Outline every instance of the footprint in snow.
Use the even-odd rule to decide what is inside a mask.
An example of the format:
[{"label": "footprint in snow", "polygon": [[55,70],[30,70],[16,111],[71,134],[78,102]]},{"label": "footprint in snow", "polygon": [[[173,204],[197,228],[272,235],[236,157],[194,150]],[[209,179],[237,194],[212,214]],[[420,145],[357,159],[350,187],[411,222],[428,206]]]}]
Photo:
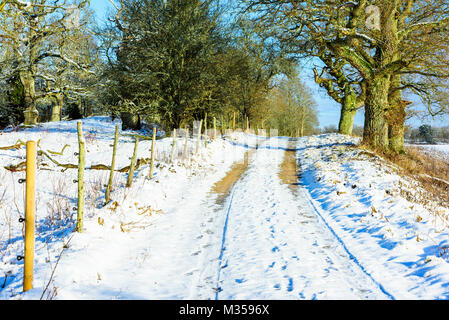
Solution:
[{"label": "footprint in snow", "polygon": [[288,292],[292,292],[293,290],[293,279],[291,278],[289,278],[288,287],[287,285],[287,290]]},{"label": "footprint in snow", "polygon": [[240,284],[246,282],[247,280],[243,278],[239,279],[235,279],[235,282]]}]

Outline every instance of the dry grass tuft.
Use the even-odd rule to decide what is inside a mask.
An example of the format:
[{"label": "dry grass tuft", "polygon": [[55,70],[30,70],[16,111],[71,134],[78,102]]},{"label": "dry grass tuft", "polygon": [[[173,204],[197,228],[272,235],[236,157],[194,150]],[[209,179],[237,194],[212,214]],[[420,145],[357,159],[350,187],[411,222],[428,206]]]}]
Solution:
[{"label": "dry grass tuft", "polygon": [[449,208],[449,163],[440,157],[431,153],[422,151],[421,149],[414,147],[407,147],[405,154],[396,155],[388,154],[382,154],[381,156],[388,160],[401,169],[401,174],[417,181],[422,190],[413,190],[413,192],[405,189],[401,189],[401,194],[408,200],[421,203],[427,207],[434,207],[434,204],[444,207]]},{"label": "dry grass tuft", "polygon": [[[404,178],[399,183],[397,192],[406,200],[412,203],[421,205],[429,211],[435,217],[435,224],[439,219],[443,225],[449,227],[449,216],[445,213],[443,208],[449,209],[449,162],[444,158],[437,154],[415,147],[407,147],[405,154],[388,154],[378,151],[374,151],[363,145],[355,146],[359,151],[358,156],[363,155],[366,160],[367,155],[370,161],[375,161],[380,160],[381,166],[389,167],[397,174]],[[418,216],[417,221],[419,222],[422,218]],[[447,250],[443,250],[445,255]]]},{"label": "dry grass tuft", "polygon": [[89,145],[95,144],[97,142],[97,138],[98,139],[96,134],[92,132],[87,132],[84,136],[86,143]]},{"label": "dry grass tuft", "polygon": [[429,176],[444,180],[449,181],[449,163],[439,157],[428,152],[425,152],[416,147],[406,147],[406,154],[402,155],[389,156],[388,159],[397,165],[405,170],[408,174],[417,175],[429,175]]},{"label": "dry grass tuft", "polygon": [[52,229],[61,227],[65,225],[71,221],[72,215],[72,210],[71,206],[70,197],[64,193],[67,189],[66,181],[61,178],[52,181],[53,193],[52,191],[53,198],[47,204],[47,216],[44,220],[44,225],[40,227]]}]

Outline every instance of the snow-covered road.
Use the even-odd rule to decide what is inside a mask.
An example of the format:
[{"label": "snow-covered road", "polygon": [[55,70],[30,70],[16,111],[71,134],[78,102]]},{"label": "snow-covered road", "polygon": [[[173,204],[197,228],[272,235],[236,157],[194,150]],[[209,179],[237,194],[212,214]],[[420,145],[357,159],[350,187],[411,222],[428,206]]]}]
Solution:
[{"label": "snow-covered road", "polygon": [[[352,258],[312,207],[306,189],[299,183],[293,186],[283,183],[279,175],[284,158],[295,144],[285,139],[275,138],[261,141],[259,147],[251,152],[248,165],[242,176],[233,186],[224,202],[219,195],[207,192],[198,193],[198,188],[192,188],[192,194],[184,196],[167,214],[162,216],[144,232],[137,233],[130,238],[123,238],[120,242],[110,246],[111,254],[104,254],[105,246],[92,244],[77,255],[72,254],[61,262],[60,271],[67,270],[69,264],[81,266],[80,257],[97,255],[102,257],[101,265],[96,265],[98,276],[97,283],[73,281],[73,274],[62,283],[62,275],[59,271],[55,285],[58,289],[58,298],[79,299],[306,299],[385,299],[392,298]],[[113,255],[113,251],[128,252],[127,256]]]},{"label": "snow-covered road", "polygon": [[299,184],[292,187],[283,183],[279,177],[282,162],[288,151],[297,147],[294,142],[289,144],[285,139],[267,140],[269,148],[262,147],[258,149],[244,176],[234,187],[231,197],[225,209],[228,219],[223,242],[223,251],[218,272],[219,291],[215,297],[219,299],[384,299],[389,298],[370,277],[355,263],[315,212],[308,199],[305,188]]}]

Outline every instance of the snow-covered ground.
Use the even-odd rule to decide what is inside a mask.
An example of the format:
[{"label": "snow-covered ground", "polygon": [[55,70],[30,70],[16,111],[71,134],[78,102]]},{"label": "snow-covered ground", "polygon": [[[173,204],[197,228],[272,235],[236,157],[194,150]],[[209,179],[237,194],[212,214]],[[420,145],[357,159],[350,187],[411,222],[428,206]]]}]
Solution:
[{"label": "snow-covered ground", "polygon": [[401,195],[400,190],[418,188],[413,182],[401,177],[397,174],[398,168],[373,155],[351,146],[353,139],[336,135],[329,135],[307,138],[298,154],[303,174],[302,181],[318,214],[340,242],[353,257],[354,261],[395,299],[449,299],[449,267],[448,263],[449,233],[447,222],[440,220],[449,214],[449,209],[436,207],[434,212],[430,212],[419,203],[406,201]]},{"label": "snow-covered ground", "polygon": [[449,144],[443,144],[441,145],[413,145],[411,146],[416,147],[436,155],[444,159],[448,162],[449,162]]},{"label": "snow-covered ground", "polygon": [[[16,183],[25,173],[11,173],[2,167],[23,161],[25,150],[0,151],[0,299],[187,299],[449,299],[449,231],[441,218],[449,214],[447,209],[441,208],[438,217],[418,203],[409,202],[401,197],[400,188],[415,187],[410,181],[399,176],[394,166],[356,147],[357,139],[336,134],[323,135],[291,140],[283,137],[266,138],[238,133],[202,146],[199,155],[183,159],[184,138],[178,138],[179,153],[173,166],[167,164],[172,138],[157,140],[157,177],[148,180],[148,164],[139,168],[132,188],[125,188],[126,173],[117,173],[111,203],[103,207],[107,171],[86,170],[86,219],[84,233],[74,233],[76,197],[76,169],[63,172],[44,158],[40,159],[37,190],[37,221],[34,289],[22,294],[23,263],[15,258],[23,253],[22,225],[16,220],[23,215],[23,185]],[[17,140],[40,140],[42,150],[60,151],[65,144],[70,145],[61,156],[54,156],[62,163],[77,163],[73,153],[77,151],[76,122],[44,124],[38,128],[0,134],[0,147],[15,144]],[[98,117],[83,120],[88,149],[86,166],[110,163],[114,125],[108,118]],[[213,190],[216,183],[227,177],[236,162],[241,162],[249,154],[248,166],[223,201]],[[294,152],[298,167],[299,181],[288,186],[280,176],[281,166],[288,152]],[[133,138],[121,135],[117,163],[118,169],[127,166],[133,149]],[[139,158],[149,157],[151,141],[142,141],[139,147]],[[190,138],[189,151],[195,152],[195,140]]]},{"label": "snow-covered ground", "polygon": [[[142,166],[136,173],[132,188],[124,188],[128,174],[115,172],[114,185],[110,204],[104,207],[104,197],[109,171],[85,170],[86,207],[85,212],[85,233],[73,234],[76,221],[77,189],[77,169],[70,169],[64,172],[44,157],[38,157],[36,206],[36,241],[34,289],[24,296],[20,295],[23,276],[23,261],[17,261],[16,257],[23,254],[23,225],[17,221],[24,215],[24,185],[17,182],[25,176],[25,172],[10,173],[3,167],[25,161],[26,148],[0,151],[0,295],[1,299],[20,298],[39,299],[50,281],[52,272],[58,262],[54,281],[68,281],[74,291],[80,285],[90,283],[92,274],[96,283],[103,273],[102,268],[120,266],[116,262],[121,261],[129,254],[134,254],[132,241],[141,231],[148,232],[152,224],[161,225],[158,220],[166,220],[170,212],[181,208],[184,213],[183,217],[195,223],[192,206],[206,197],[214,182],[221,179],[232,164],[243,157],[245,150],[221,139],[204,147],[204,139],[200,145],[200,154],[195,156],[196,138],[188,141],[188,159],[183,158],[185,138],[178,138],[175,165],[171,168],[167,163],[171,153],[172,138],[156,141],[156,179],[148,181],[149,165]],[[75,121],[47,124],[23,131],[0,134],[0,147],[15,145],[18,139],[39,141],[39,150],[60,152],[65,145],[69,145],[62,155],[51,155],[60,163],[77,164],[78,141]],[[86,144],[86,169],[95,164],[111,165],[112,147],[115,127],[119,122],[112,123],[106,116],[82,120]],[[134,138],[120,135],[115,166],[119,169],[129,165],[134,146]],[[52,288],[58,288],[57,298],[83,297],[84,289],[79,294],[65,293],[63,285],[56,285],[52,282],[42,298],[53,295]],[[151,141],[140,141],[138,151],[138,158],[149,158],[151,153]],[[76,252],[81,254],[77,263],[70,262]],[[61,271],[71,273],[69,278],[57,276]],[[107,296],[113,297],[113,291],[100,289]],[[69,260],[58,260],[61,255]],[[183,221],[178,228],[186,227]],[[122,272],[132,278],[132,273]],[[140,257],[145,260],[145,253]]]}]

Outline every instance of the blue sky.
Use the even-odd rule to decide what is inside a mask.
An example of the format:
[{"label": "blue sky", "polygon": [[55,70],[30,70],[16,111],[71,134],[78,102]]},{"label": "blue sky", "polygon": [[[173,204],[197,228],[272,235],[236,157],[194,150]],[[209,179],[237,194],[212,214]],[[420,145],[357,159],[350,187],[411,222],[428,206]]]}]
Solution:
[{"label": "blue sky", "polygon": [[108,0],[91,0],[91,6],[92,8],[95,12],[100,21],[101,20],[103,19],[107,9],[108,8],[112,8],[112,6]]},{"label": "blue sky", "polygon": [[[308,68],[304,68],[302,74],[303,80],[311,89],[315,100],[318,106],[320,127],[332,125],[338,126],[338,123],[340,115],[339,105],[329,98],[325,92],[316,85],[313,79],[312,67]],[[98,22],[103,21],[108,8],[112,8],[112,6],[108,0],[91,0],[91,6],[94,10],[97,16]],[[425,123],[437,126],[449,125],[449,114],[444,117],[439,119],[431,120],[431,119],[424,121]],[[358,113],[355,120],[355,125],[363,126],[363,111]],[[421,125],[424,122],[416,118],[408,120],[408,124],[415,127]],[[420,106],[417,102],[416,106]]]}]

